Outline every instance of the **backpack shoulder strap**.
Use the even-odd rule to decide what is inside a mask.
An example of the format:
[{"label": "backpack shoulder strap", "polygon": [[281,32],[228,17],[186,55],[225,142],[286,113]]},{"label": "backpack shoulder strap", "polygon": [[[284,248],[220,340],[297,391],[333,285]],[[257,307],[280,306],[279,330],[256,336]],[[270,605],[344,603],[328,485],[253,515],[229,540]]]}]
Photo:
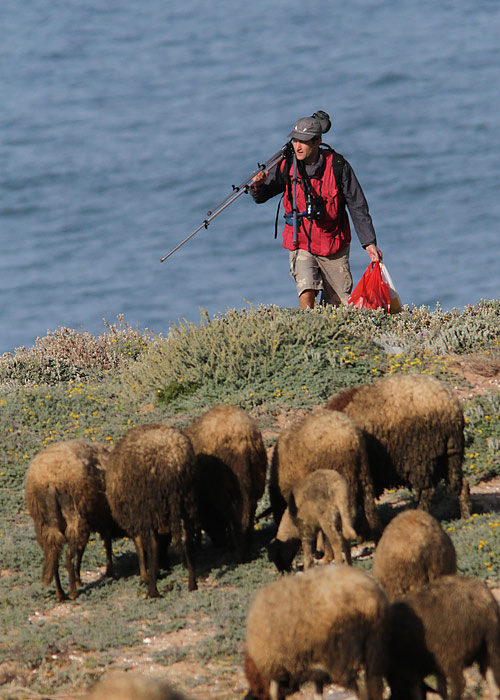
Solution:
[{"label": "backpack shoulder strap", "polygon": [[333,149],[328,147],[330,151],[333,155],[332,164],[333,173],[336,181],[337,188],[343,197],[342,182],[342,174],[345,163],[344,156]]},{"label": "backpack shoulder strap", "polygon": [[346,203],[342,185],[342,176],[345,163],[345,159],[343,155],[337,152],[327,144],[323,144],[333,156],[332,159],[332,168],[339,195],[339,206],[341,221],[345,215]]}]

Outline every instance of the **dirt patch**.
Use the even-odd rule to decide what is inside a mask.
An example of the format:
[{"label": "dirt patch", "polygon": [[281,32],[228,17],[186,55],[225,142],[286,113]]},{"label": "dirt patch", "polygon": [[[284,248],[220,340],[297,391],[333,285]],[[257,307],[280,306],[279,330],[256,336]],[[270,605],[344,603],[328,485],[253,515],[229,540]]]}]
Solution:
[{"label": "dirt patch", "polygon": [[456,393],[461,400],[471,399],[475,396],[482,395],[496,391],[500,391],[500,358],[490,354],[478,354],[466,357],[453,357],[448,367],[452,371],[454,371],[465,380],[468,386],[455,386],[454,389]]}]

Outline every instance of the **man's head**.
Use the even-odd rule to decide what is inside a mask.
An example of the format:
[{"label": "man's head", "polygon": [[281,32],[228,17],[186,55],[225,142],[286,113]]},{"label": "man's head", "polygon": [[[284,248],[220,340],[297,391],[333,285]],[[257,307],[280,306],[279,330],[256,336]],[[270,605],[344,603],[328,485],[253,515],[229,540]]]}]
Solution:
[{"label": "man's head", "polygon": [[289,135],[292,139],[293,146],[297,159],[307,164],[314,164],[318,160],[321,141],[322,130],[320,121],[313,117],[305,117],[298,120]]}]

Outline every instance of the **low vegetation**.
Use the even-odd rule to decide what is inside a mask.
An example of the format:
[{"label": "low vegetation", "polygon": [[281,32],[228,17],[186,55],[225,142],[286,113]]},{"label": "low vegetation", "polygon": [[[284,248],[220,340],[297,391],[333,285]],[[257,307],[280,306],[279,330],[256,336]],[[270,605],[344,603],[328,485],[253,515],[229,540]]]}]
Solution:
[{"label": "low vegetation", "polygon": [[[422,373],[436,376],[454,388],[462,399],[466,420],[465,472],[472,486],[500,476],[500,301],[485,301],[461,311],[408,307],[400,314],[327,307],[308,312],[271,306],[229,311],[212,319],[204,312],[199,324],[179,323],[164,336],[131,328],[121,317],[98,337],[63,327],[38,340],[33,348],[21,348],[0,358],[0,625],[0,696],[26,698],[27,691],[59,697],[84,688],[110,666],[129,667],[142,663],[174,673],[176,668],[190,669],[178,683],[191,686],[194,697],[240,698],[242,650],[249,599],[254,589],[276,578],[276,569],[268,562],[265,544],[274,532],[270,519],[260,519],[256,535],[257,553],[251,562],[237,566],[222,552],[206,545],[198,559],[199,591],[187,592],[186,570],[173,554],[171,571],[158,581],[162,599],[145,600],[145,589],[138,584],[136,553],[130,540],[114,542],[116,581],[102,578],[105,556],[100,539],[90,539],[83,561],[84,585],[76,602],[56,604],[53,588],[45,589],[40,580],[42,558],[24,502],[24,478],[33,455],[53,441],[76,438],[115,442],[132,426],[161,420],[180,428],[218,402],[241,406],[255,418],[270,449],[286,420],[322,404],[339,389],[393,373]],[[486,513],[478,506],[470,520],[457,520],[456,508],[443,513],[442,520],[456,547],[459,572],[500,582],[500,539],[498,535],[500,502],[491,500]],[[218,685],[212,696],[209,682],[223,678],[234,679]],[[370,556],[354,564],[371,568]],[[382,517],[389,512],[386,504],[379,506]],[[257,510],[262,512],[268,504],[266,496]]]}]

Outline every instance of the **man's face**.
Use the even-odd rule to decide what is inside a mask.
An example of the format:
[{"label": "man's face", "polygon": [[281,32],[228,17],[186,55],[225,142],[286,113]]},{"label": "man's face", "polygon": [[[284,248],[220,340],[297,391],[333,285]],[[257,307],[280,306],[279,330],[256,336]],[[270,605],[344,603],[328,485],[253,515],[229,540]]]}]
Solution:
[{"label": "man's face", "polygon": [[307,141],[303,141],[294,138],[292,141],[293,146],[297,159],[303,161],[307,164],[313,164],[317,161],[319,153],[319,147],[322,140],[318,137]]}]

